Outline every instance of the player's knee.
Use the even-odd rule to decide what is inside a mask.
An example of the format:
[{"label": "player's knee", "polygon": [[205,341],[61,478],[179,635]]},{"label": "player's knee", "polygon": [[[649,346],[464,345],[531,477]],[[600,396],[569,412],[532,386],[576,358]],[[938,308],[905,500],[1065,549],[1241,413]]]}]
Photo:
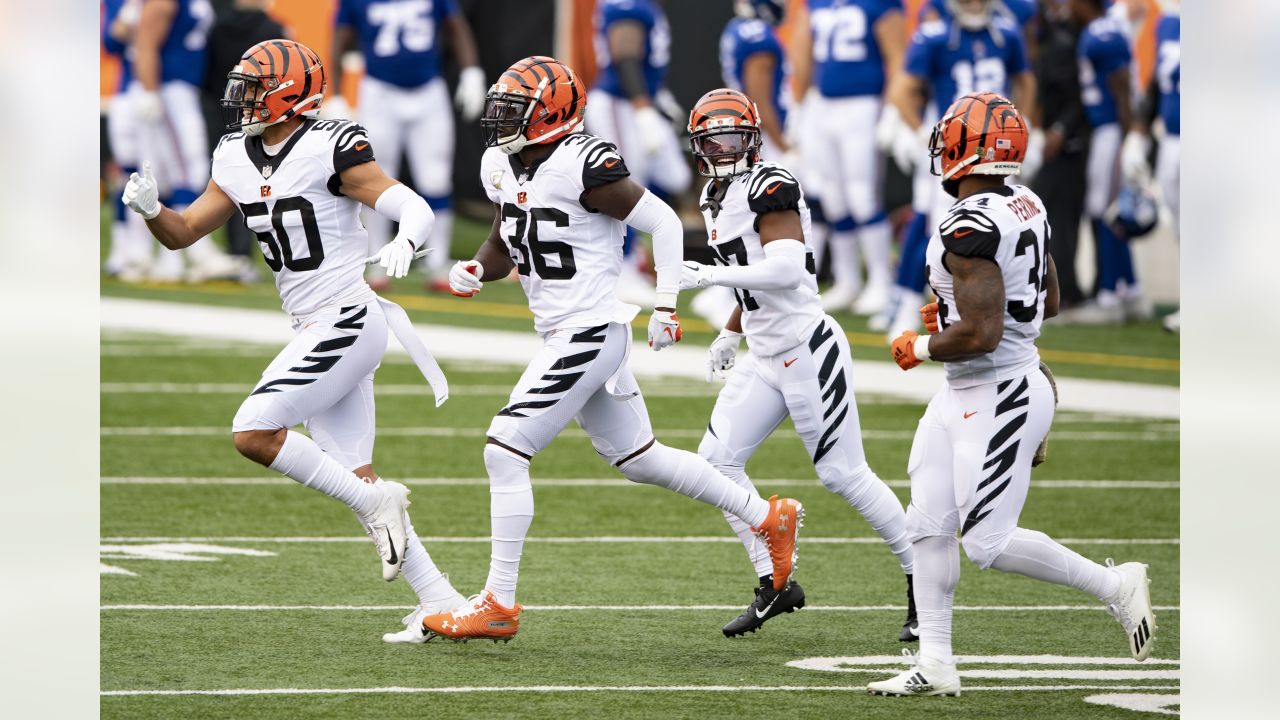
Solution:
[{"label": "player's knee", "polygon": [[971,532],[962,537],[962,544],[966,554],[970,561],[981,569],[985,570],[991,567],[1003,552],[1008,543],[1008,533],[992,534]]},{"label": "player's knee", "polygon": [[704,435],[697,451],[699,455],[718,468],[722,465],[732,463],[733,455],[725,443],[709,429]]},{"label": "player's knee", "polygon": [[820,481],[827,490],[850,499],[865,492],[870,482],[879,479],[865,462],[859,467],[852,470],[848,469],[847,464],[842,462],[836,463],[824,463],[817,468],[817,473]]},{"label": "player's knee", "polygon": [[916,504],[911,503],[906,510],[906,527],[907,537],[910,542],[915,542],[927,537],[954,535],[956,531],[955,524],[948,518],[939,518],[922,511]]},{"label": "player's knee", "polygon": [[515,484],[527,484],[530,458],[491,439],[484,447],[483,456],[486,470],[489,476],[491,487]]},{"label": "player's knee", "polygon": [[274,430],[252,430],[233,432],[233,441],[237,451],[247,458],[268,467],[274,460],[284,442],[286,430],[282,428]]},{"label": "player's knee", "polygon": [[678,456],[682,454],[654,440],[642,448],[617,462],[617,467],[628,480],[638,483],[664,485],[678,472],[684,458]]}]

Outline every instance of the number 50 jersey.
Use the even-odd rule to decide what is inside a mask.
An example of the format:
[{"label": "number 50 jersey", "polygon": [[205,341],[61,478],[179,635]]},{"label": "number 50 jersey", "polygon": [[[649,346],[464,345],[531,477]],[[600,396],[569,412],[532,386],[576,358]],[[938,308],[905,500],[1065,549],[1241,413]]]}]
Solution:
[{"label": "number 50 jersey", "polygon": [[1046,211],[1039,197],[1025,186],[1015,185],[977,193],[955,204],[940,223],[927,248],[928,281],[938,298],[940,330],[961,320],[956,306],[953,277],[946,264],[950,254],[991,260],[999,267],[1004,285],[1003,336],[994,352],[967,361],[944,363],[948,380],[953,387],[964,388],[1018,377],[1038,369],[1039,357],[1035,342],[1044,318],[1045,280],[1047,269],[1047,244],[1050,234]]},{"label": "number 50 jersey", "polygon": [[613,144],[592,135],[576,132],[558,143],[552,153],[526,169],[515,155],[507,155],[497,148],[488,148],[481,159],[481,182],[489,199],[498,206],[501,217],[500,235],[515,266],[533,314],[535,330],[541,334],[559,328],[594,326],[611,322],[628,322],[639,312],[637,307],[620,303],[616,297],[616,285],[621,266],[625,223],[584,206],[582,196],[587,190],[628,177],[629,172]]},{"label": "number 50 jersey", "polygon": [[364,128],[350,120],[306,120],[273,156],[267,154],[260,137],[250,137],[241,132],[224,135],[213,153],[212,179],[240,208],[245,225],[258,237],[266,264],[272,269],[285,311],[296,317],[305,317],[326,306],[372,301],[375,296],[363,278],[369,240],[359,215],[362,204],[341,194],[339,175],[344,169],[375,160]]}]

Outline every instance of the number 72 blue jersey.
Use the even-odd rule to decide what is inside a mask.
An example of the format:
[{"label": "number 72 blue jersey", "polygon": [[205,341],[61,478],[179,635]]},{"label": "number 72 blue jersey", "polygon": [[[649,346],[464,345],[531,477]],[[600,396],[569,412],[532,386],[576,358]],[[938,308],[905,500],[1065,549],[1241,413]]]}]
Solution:
[{"label": "number 72 blue jersey", "polygon": [[440,28],[445,20],[459,11],[456,0],[339,0],[335,25],[352,27],[356,31],[367,74],[375,79],[404,88],[419,87],[441,75]]},{"label": "number 72 blue jersey", "polygon": [[874,33],[874,25],[886,14],[903,11],[903,0],[807,0],[814,67],[814,84],[824,97],[844,97],[882,94],[885,86],[885,70],[880,49]]}]

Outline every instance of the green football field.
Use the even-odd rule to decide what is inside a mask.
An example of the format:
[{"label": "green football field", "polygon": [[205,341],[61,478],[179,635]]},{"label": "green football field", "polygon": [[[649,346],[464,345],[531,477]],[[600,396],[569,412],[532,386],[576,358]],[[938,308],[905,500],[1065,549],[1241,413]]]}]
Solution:
[{"label": "green football field", "polygon": [[[903,581],[894,559],[855,512],[822,488],[788,423],[761,450],[748,468],[762,493],[797,496],[808,509],[797,578],[807,590],[807,608],[772,620],[759,633],[728,641],[719,629],[749,603],[755,574],[718,511],[664,490],[628,484],[598,458],[581,432],[569,431],[532,463],[537,511],[521,567],[522,630],[511,644],[434,642],[409,648],[380,642],[417,601],[405,582],[382,583],[376,554],[345,506],[238,457],[229,438],[230,418],[278,347],[104,331],[101,364],[101,663],[103,718],[601,717],[1116,718],[1152,716],[1116,705],[1177,707],[1179,642],[1179,423],[1062,412],[1055,421],[1047,463],[1036,470],[1022,525],[1055,535],[1088,557],[1149,562],[1160,629],[1152,661],[1130,662],[1122,629],[1090,598],[1075,591],[976,569],[966,561],[956,598],[955,649],[963,657],[964,693],[960,698],[895,699],[866,696],[862,686],[903,668],[897,634],[904,612]],[[377,470],[412,487],[412,518],[435,560],[465,595],[479,591],[488,571],[488,492],[481,455],[484,431],[520,371],[514,367],[448,364],[452,399],[439,410],[408,359],[390,356],[379,372]],[[869,460],[906,502],[905,464],[920,404],[865,393],[858,398]],[[674,446],[695,450],[714,400],[714,386],[687,380],[642,381],[658,437]],[[1138,328],[1139,351],[1162,362],[1142,371],[1149,382],[1176,382],[1176,340],[1170,351],[1156,331]],[[106,294],[169,294],[176,291],[107,287]],[[1109,347],[1100,339],[1073,348]],[[860,359],[874,351],[854,346]]]}]

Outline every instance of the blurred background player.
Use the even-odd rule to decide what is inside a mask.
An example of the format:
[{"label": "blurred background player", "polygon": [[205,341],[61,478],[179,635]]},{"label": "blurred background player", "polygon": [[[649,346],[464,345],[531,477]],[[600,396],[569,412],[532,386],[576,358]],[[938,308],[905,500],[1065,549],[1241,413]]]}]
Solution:
[{"label": "blurred background player", "polygon": [[[823,295],[824,310],[850,308],[858,314],[873,315],[884,310],[892,283],[890,252],[891,230],[881,197],[882,158],[875,143],[875,132],[883,105],[882,97],[893,75],[901,70],[906,38],[901,0],[808,0],[800,6],[793,46],[794,90],[799,96],[812,91],[816,97],[804,100],[805,127],[800,134],[806,171],[817,183],[824,214],[831,227],[829,245],[834,283]],[[860,265],[865,266],[867,278],[864,287]]]},{"label": "blurred background player", "polygon": [[[486,85],[471,28],[454,0],[339,0],[334,29],[334,85],[341,88],[344,55],[358,48],[366,70],[359,87],[359,118],[380,150],[383,167],[391,177],[399,177],[402,153],[407,156],[414,186],[432,208],[437,220],[427,247],[433,250],[424,263],[430,290],[448,291],[447,273],[453,223],[452,182],[455,129],[447,86],[443,77],[442,41],[447,41],[461,70],[454,99],[464,120],[476,121],[483,108]],[[391,237],[390,222],[375,213],[366,213],[371,254]],[[370,269],[369,280],[374,289],[385,289],[390,282],[377,267]],[[350,110],[335,92],[336,103],[328,111],[349,118]]]},{"label": "blurred background player", "polygon": [[1150,655],[1156,629],[1145,564],[1104,565],[1081,556],[1043,533],[1017,525],[1029,491],[1032,461],[1052,422],[1055,406],[1054,390],[1040,360],[1036,343],[1043,321],[1058,314],[1058,292],[1044,207],[1032,191],[1022,185],[1006,185],[1006,176],[1018,175],[1028,142],[1027,126],[1009,100],[989,92],[961,97],[947,110],[931,136],[930,155],[937,160],[944,190],[957,200],[931,238],[928,250],[929,281],[939,300],[923,309],[931,334],[904,333],[893,342],[893,357],[904,371],[930,360],[943,363],[947,380],[928,405],[913,441],[908,469],[912,486],[906,526],[913,542],[920,648],[913,667],[897,676],[867,685],[870,694],[906,696],[960,695],[961,685],[952,648],[952,604],[960,573],[957,532],[969,559],[982,570],[990,568],[1080,590],[1098,599],[1124,628],[1132,657],[1142,662]]},{"label": "blurred background player", "polygon": [[[594,21],[594,39],[598,72],[587,108],[586,126],[589,131],[613,142],[627,159],[633,180],[667,201],[689,189],[692,176],[672,123],[683,121],[682,112],[664,85],[671,48],[670,28],[660,0],[598,0]],[[654,306],[652,282],[641,275],[649,265],[633,231],[628,228],[618,291],[623,300],[650,308]]]},{"label": "blurred background player", "polygon": [[[448,396],[447,382],[400,307],[378,297],[362,278],[369,243],[358,213],[363,204],[400,221],[400,233],[375,256],[391,275],[402,278],[431,230],[432,212],[423,199],[380,171],[364,128],[348,120],[316,120],[326,89],[326,74],[317,54],[302,44],[281,38],[251,46],[228,74],[222,104],[230,131],[214,149],[211,178],[202,194],[180,213],[161,204],[148,166],[131,176],[121,200],[146,220],[149,231],[169,251],[187,247],[239,213],[263,245],[264,260],[273,271],[284,309],[292,316],[296,335],[267,368],[232,420],[235,449],[248,458],[347,505],[374,541],[385,581],[402,575],[418,595],[421,607],[404,620],[415,629],[421,617],[462,600],[421,545],[406,514],[408,490],[402,484],[380,479],[372,466],[375,429],[373,377],[386,349],[389,331],[397,337],[430,383],[439,405]],[[385,635],[386,642],[422,643],[421,632]],[[303,423],[311,436],[290,430]]]},{"label": "blurred background player", "polygon": [[515,602],[519,563],[535,508],[530,476],[531,459],[549,446],[572,419],[588,434],[597,453],[632,482],[656,485],[719,508],[761,532],[771,556],[776,591],[790,584],[803,508],[793,499],[764,498],[737,485],[698,455],[656,442],[642,394],[627,363],[636,306],[620,302],[615,290],[622,257],[616,244],[627,224],[653,235],[658,304],[648,323],[649,346],[657,352],[680,341],[681,333],[675,310],[681,270],[683,230],[675,211],[630,178],[628,168],[612,142],[580,132],[586,102],[585,86],[569,66],[547,56],[530,56],[511,65],[491,88],[482,122],[487,147],[479,176],[495,211],[491,232],[472,260],[456,262],[450,274],[451,290],[460,297],[472,297],[489,281],[506,278],[514,267],[544,344],[512,390],[508,404],[491,421],[483,454],[490,482],[492,543],[490,571],[483,590],[453,611],[424,618],[423,631],[454,640],[481,638],[510,640],[518,631],[520,606]]},{"label": "blurred background player", "polygon": [[888,92],[889,105],[884,116],[891,123],[896,114],[901,121],[896,131],[890,131],[894,160],[905,173],[914,167],[912,199],[914,215],[907,229],[890,303],[872,324],[874,330],[888,330],[889,340],[904,331],[917,328],[925,283],[925,250],[928,240],[950,203],[932,175],[927,150],[927,137],[940,110],[958,98],[975,91],[989,91],[1012,96],[1017,107],[1032,108],[1035,103],[1035,81],[1025,50],[1022,28],[997,12],[1005,7],[997,0],[939,0],[941,11],[934,5],[926,6],[928,18],[917,28],[907,49],[904,71],[895,75]]},{"label": "blurred background player", "polygon": [[1120,154],[1123,137],[1133,125],[1131,52],[1128,25],[1122,18],[1106,14],[1105,0],[1070,0],[1073,18],[1083,29],[1078,48],[1080,85],[1086,116],[1092,129],[1087,166],[1087,184],[1085,211],[1094,235],[1097,261],[1096,293],[1092,301],[1072,310],[1066,317],[1072,322],[1087,324],[1115,324],[1149,315],[1138,285],[1131,251],[1126,238],[1120,237],[1105,219],[1107,211],[1119,193],[1121,176]]},{"label": "blurred background player", "polygon": [[[132,83],[132,64],[128,50],[139,19],[141,0],[106,0],[103,4],[102,48],[105,52],[118,58],[120,65],[119,81],[107,105],[107,132],[113,160],[125,176],[138,170],[138,136],[129,89]],[[138,282],[145,279],[153,249],[152,241],[138,216],[127,212],[123,203],[114,203],[110,248],[104,267],[107,274],[128,282]]]},{"label": "blurred background player", "polygon": [[[719,44],[722,79],[726,87],[745,93],[749,97],[760,98],[757,104],[761,134],[761,157],[778,162],[790,151],[784,132],[787,115],[787,71],[784,51],[775,28],[783,20],[786,0],[734,0],[735,16],[727,23],[721,35]],[[691,302],[691,309],[717,329],[723,328],[735,305],[730,289],[713,285],[698,293]]]},{"label": "blurred background player", "polygon": [[[680,288],[731,287],[736,302],[728,323],[709,349],[707,381],[734,370],[739,343],[745,334],[749,351],[719,394],[698,452],[720,472],[751,492],[757,491],[744,470],[753,453],[790,416],[823,485],[860,513],[895,555],[907,578],[908,616],[898,635],[901,641],[914,641],[916,620],[911,588],[912,559],[904,511],[893,491],[870,468],[863,448],[849,344],[842,326],[821,309],[814,259],[805,242],[811,225],[801,185],[783,165],[761,160],[762,130],[755,104],[743,93],[726,88],[709,91],[696,103],[689,120],[691,147],[700,175],[710,178],[700,195],[707,241],[717,257],[714,267],[685,261]],[[755,631],[771,618],[804,606],[804,590],[796,583],[775,590],[769,551],[747,524],[728,513],[725,518],[742,541],[760,581],[751,606],[722,629],[727,638]]]},{"label": "blurred background player", "polygon": [[[207,37],[215,19],[210,0],[141,0],[138,23],[131,48],[134,79],[131,91],[140,160],[152,165],[165,204],[180,211],[191,203],[210,178],[207,131],[200,102],[200,88],[204,79]],[[180,253],[160,253],[146,274],[151,281],[168,282],[239,278],[245,265],[227,255],[208,238],[202,238]],[[184,255],[189,264],[184,270]]]}]

